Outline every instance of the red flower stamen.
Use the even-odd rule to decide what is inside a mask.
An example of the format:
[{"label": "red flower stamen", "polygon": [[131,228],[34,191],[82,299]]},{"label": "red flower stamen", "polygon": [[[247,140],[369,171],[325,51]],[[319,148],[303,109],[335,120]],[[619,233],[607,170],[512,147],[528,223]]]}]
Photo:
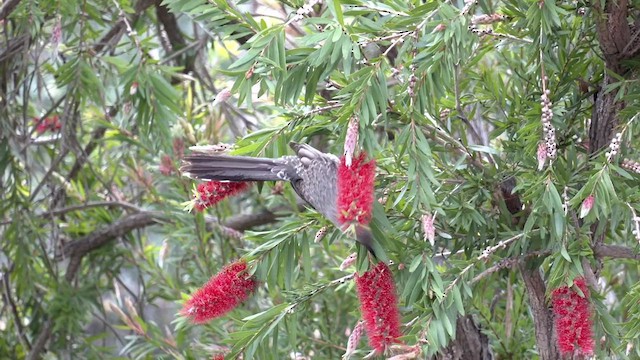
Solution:
[{"label": "red flower stamen", "polygon": [[374,198],[375,164],[375,159],[365,163],[366,153],[362,152],[358,157],[354,157],[351,166],[347,166],[345,157],[342,156],[338,171],[338,221],[342,224],[356,222],[364,225],[368,224],[372,216],[372,209]]},{"label": "red flower stamen", "polygon": [[360,301],[362,316],[365,322],[365,326],[370,346],[378,353],[384,353],[387,348],[393,344],[399,342],[397,339],[401,336],[400,325],[400,317],[397,302],[395,284],[390,270],[384,262],[379,262],[375,267],[361,275],[356,274],[355,279],[358,295]]},{"label": "red flower stamen", "polygon": [[558,346],[562,355],[577,355],[588,356],[593,354],[594,343],[592,335],[592,329],[591,310],[589,298],[590,296],[589,290],[583,278],[575,278],[574,283],[582,292],[584,297],[571,288],[564,286],[553,291],[552,296],[553,309],[555,316],[555,324],[558,341]]},{"label": "red flower stamen", "polygon": [[181,314],[188,317],[197,325],[222,316],[229,312],[246,300],[249,296],[256,288],[258,283],[256,279],[247,273],[247,265],[245,261],[240,260],[224,267],[219,273],[215,275],[202,287],[196,291],[184,305]]},{"label": "red flower stamen", "polygon": [[205,183],[201,183],[197,186],[194,197],[194,208],[198,211],[202,211],[207,208],[213,206],[225,198],[236,195],[248,189],[250,183],[244,182],[230,182],[210,181]]}]

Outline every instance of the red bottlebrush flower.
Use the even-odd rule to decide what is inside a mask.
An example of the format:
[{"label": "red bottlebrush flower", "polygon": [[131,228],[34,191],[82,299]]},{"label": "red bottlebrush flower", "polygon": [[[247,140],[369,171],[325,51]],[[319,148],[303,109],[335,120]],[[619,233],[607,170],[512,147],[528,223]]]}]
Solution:
[{"label": "red bottlebrush flower", "polygon": [[48,131],[56,131],[61,129],[62,125],[58,115],[47,117],[43,119],[37,118],[33,118],[33,121],[36,126],[36,131],[38,134],[42,134]]},{"label": "red bottlebrush flower", "polygon": [[370,346],[378,353],[382,353],[391,345],[398,342],[398,338],[401,336],[400,325],[400,319],[396,294],[395,284],[390,270],[384,262],[379,262],[375,267],[361,275],[356,274],[355,279],[358,295],[360,302],[362,315],[365,322],[365,326]]},{"label": "red bottlebrush flower", "polygon": [[557,335],[559,348],[562,355],[579,355],[588,356],[593,354],[594,342],[592,336],[592,330],[591,311],[589,297],[589,290],[583,278],[575,278],[574,283],[582,292],[584,296],[566,286],[561,287],[553,291],[552,296],[552,303],[555,316],[555,324]]},{"label": "red bottlebrush flower", "polygon": [[224,355],[222,354],[217,354],[212,357],[212,360],[224,360]]},{"label": "red bottlebrush flower", "polygon": [[342,224],[353,222],[357,222],[364,225],[368,224],[371,219],[374,196],[375,164],[375,159],[365,163],[366,153],[362,152],[358,157],[354,157],[353,162],[349,168],[346,164],[346,160],[344,156],[341,159],[338,171],[338,221]]},{"label": "red bottlebrush flower", "polygon": [[42,119],[35,117],[34,119],[33,117],[33,122],[36,126],[36,127],[35,131],[39,134],[42,134],[48,130],[46,119]]},{"label": "red bottlebrush flower", "polygon": [[166,176],[169,176],[174,170],[174,166],[172,158],[167,154],[166,154],[161,157],[161,162],[159,168],[160,173]]},{"label": "red bottlebrush flower", "polygon": [[197,187],[194,196],[194,207],[197,211],[201,211],[216,204],[222,200],[230,196],[233,196],[245,190],[249,187],[249,183],[245,182],[230,182],[211,181],[204,183],[200,183]]},{"label": "red bottlebrush flower", "polygon": [[204,286],[197,290],[185,304],[181,312],[182,315],[187,316],[196,324],[204,323],[215,318],[221,317],[232,310],[247,299],[252,292],[256,289],[258,283],[256,279],[247,273],[247,265],[245,261],[240,260],[226,266],[217,274],[212,277]]},{"label": "red bottlebrush flower", "polygon": [[586,197],[581,206],[580,214],[580,218],[582,218],[586,217],[594,205],[595,199],[593,194],[590,195]]}]

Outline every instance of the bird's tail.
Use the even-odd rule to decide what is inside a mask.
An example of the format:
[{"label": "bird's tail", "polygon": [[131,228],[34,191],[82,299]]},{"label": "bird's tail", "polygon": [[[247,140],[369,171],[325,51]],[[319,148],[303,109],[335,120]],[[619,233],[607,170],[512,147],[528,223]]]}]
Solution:
[{"label": "bird's tail", "polygon": [[240,156],[216,155],[195,152],[184,157],[183,164],[180,169],[185,175],[195,179],[225,181],[265,181],[288,180],[287,175],[290,174],[290,166],[285,163],[280,159],[259,158]]}]

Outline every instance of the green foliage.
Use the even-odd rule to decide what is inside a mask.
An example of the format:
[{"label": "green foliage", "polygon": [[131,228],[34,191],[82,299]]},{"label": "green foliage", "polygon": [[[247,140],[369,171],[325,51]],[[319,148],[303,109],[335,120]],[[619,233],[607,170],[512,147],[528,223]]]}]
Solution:
[{"label": "green foliage", "polygon": [[[10,46],[1,51],[0,130],[0,266],[4,304],[0,311],[0,357],[25,358],[40,336],[47,337],[46,358],[88,358],[181,359],[208,358],[222,351],[248,359],[281,359],[296,355],[333,360],[343,355],[349,332],[360,318],[352,275],[368,267],[365,251],[357,249],[353,239],[333,227],[319,244],[312,241],[318,229],[331,224],[311,209],[300,209],[291,187],[267,182],[200,215],[183,212],[194,182],[179,176],[179,159],[186,146],[234,142],[233,154],[272,157],[290,155],[289,141],[308,142],[329,153],[340,154],[350,118],[359,120],[359,146],[377,160],[376,205],[371,226],[380,258],[392,263],[403,323],[403,343],[420,346],[424,357],[437,354],[456,337],[458,316],[472,315],[498,358],[537,358],[535,326],[518,263],[541,270],[549,292],[596,268],[600,288],[593,291],[596,357],[624,357],[629,343],[639,357],[640,316],[636,237],[631,233],[640,210],[640,175],[620,166],[621,158],[640,159],[637,143],[639,102],[637,78],[619,78],[604,87],[625,103],[615,132],[622,132],[622,150],[609,162],[605,151],[589,152],[588,143],[595,93],[606,72],[598,41],[595,10],[573,3],[516,0],[464,2],[380,1],[330,1],[312,6],[299,18],[304,2],[164,0],[165,11],[146,1],[21,1],[5,21],[0,32]],[[178,315],[182,301],[225,264],[245,256],[261,285],[252,298],[225,318],[194,326]],[[542,82],[549,91],[558,146],[558,157],[539,172],[535,154],[542,139]],[[636,260],[609,259],[596,253],[602,243],[629,250]],[[427,212],[436,215],[436,246],[425,241],[420,217]],[[59,115],[61,130],[39,133],[33,120]],[[276,213],[277,221],[249,223],[243,215]],[[477,24],[476,15],[498,13],[506,17],[489,25]],[[596,204],[583,220],[578,218],[582,202],[592,194]],[[356,250],[360,261],[345,271],[339,269],[342,260]],[[227,103],[211,104],[223,87],[234,93]],[[152,214],[153,221],[130,224],[122,221],[139,214]],[[512,214],[507,203],[514,193],[524,205]],[[504,192],[501,183],[515,178],[515,187]],[[62,33],[59,44],[52,40],[57,25]],[[355,357],[368,353],[363,341]]]}]

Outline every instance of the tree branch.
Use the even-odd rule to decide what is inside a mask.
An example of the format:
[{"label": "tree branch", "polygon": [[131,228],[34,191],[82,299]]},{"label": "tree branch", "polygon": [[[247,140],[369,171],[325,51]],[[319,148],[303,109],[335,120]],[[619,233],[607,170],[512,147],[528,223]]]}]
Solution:
[{"label": "tree branch", "polygon": [[[5,295],[4,294],[5,302],[9,307],[12,314],[13,315],[17,333],[21,343],[26,349],[30,349],[31,345],[24,331],[24,328],[22,324],[21,318],[19,315],[17,306],[11,295],[10,275],[8,270],[2,277],[4,281]],[[10,267],[13,268],[13,266]]]},{"label": "tree branch", "polygon": [[551,360],[560,358],[557,346],[556,335],[554,330],[553,315],[546,304],[546,297],[545,299],[546,287],[544,281],[541,276],[538,267],[531,268],[532,264],[525,263],[519,265],[523,279],[525,283],[528,295],[530,305],[535,325],[535,330],[537,349],[541,360]]},{"label": "tree branch", "polygon": [[78,240],[65,244],[62,252],[65,257],[77,258],[81,258],[88,253],[96,249],[105,245],[110,241],[126,234],[134,230],[158,223],[157,219],[161,213],[153,212],[141,212],[125,216],[119,220],[102,229],[97,230],[86,236]]},{"label": "tree branch", "polygon": [[617,259],[625,259],[640,260],[640,254],[632,249],[624,246],[616,245],[610,245],[600,244],[595,246],[593,250],[596,257],[598,258],[607,257]]},{"label": "tree branch", "polygon": [[547,250],[543,251],[535,251],[521,256],[513,257],[502,259],[490,267],[486,269],[472,279],[470,283],[474,284],[486,277],[502,269],[507,268],[511,268],[520,263],[524,260],[533,257],[545,257],[551,254],[551,250]]},{"label": "tree branch", "polygon": [[20,2],[22,0],[9,0],[5,2],[4,1],[0,9],[0,20],[4,20],[5,19],[14,11],[16,7]]},{"label": "tree branch", "polygon": [[[260,226],[276,222],[282,215],[278,214],[283,211],[293,211],[289,205],[283,205],[277,206],[272,209],[263,209],[255,213],[247,214],[237,214],[222,221],[214,216],[207,216],[206,220],[208,224],[214,225],[218,225],[238,231],[242,232],[258,226]],[[303,211],[305,208],[304,202],[300,201],[297,203],[298,211]]]}]

